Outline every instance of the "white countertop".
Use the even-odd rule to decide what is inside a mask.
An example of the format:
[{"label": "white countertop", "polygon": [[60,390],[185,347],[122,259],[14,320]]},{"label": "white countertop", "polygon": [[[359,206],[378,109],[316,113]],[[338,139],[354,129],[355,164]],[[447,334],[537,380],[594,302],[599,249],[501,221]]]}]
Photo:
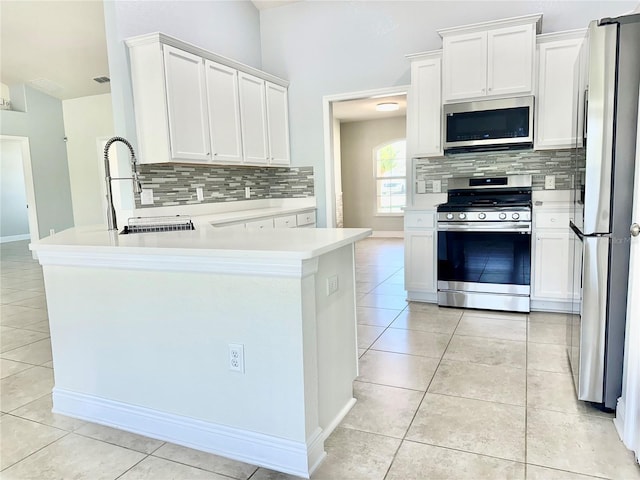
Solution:
[{"label": "white countertop", "polygon": [[236,259],[245,263],[253,261],[265,262],[277,260],[298,262],[315,257],[370,236],[372,229],[335,229],[313,228],[272,229],[245,231],[241,230],[217,229],[207,224],[199,224],[194,231],[186,231],[151,233],[142,233],[122,235],[106,230],[104,226],[79,227],[66,230],[32,243],[30,248],[36,252],[41,264],[68,264],[73,259],[73,264],[79,265],[96,263],[109,265],[110,258],[116,257],[124,262],[134,262],[138,259],[146,265],[154,258],[158,262],[164,262],[163,257],[171,257],[173,263],[179,263],[181,258],[189,262],[218,259],[228,263]]}]

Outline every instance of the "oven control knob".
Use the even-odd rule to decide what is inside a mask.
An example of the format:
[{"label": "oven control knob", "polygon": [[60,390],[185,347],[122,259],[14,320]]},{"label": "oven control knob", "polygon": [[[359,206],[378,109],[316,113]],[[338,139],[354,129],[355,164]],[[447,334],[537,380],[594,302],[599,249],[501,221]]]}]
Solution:
[{"label": "oven control knob", "polygon": [[500,213],[499,215],[499,219],[504,220],[505,220],[507,216],[506,213]]},{"label": "oven control knob", "polygon": [[515,220],[519,219],[520,216],[519,213],[513,213],[512,216],[513,219]]},{"label": "oven control knob", "polygon": [[459,213],[459,215],[458,215],[460,219],[464,219],[466,218],[466,214],[464,213]]},{"label": "oven control knob", "polygon": [[451,213],[447,213],[446,216],[446,218],[450,220],[454,218],[454,215]]},{"label": "oven control knob", "polygon": [[484,213],[479,213],[478,216],[479,219],[484,220],[486,218],[486,214]]}]

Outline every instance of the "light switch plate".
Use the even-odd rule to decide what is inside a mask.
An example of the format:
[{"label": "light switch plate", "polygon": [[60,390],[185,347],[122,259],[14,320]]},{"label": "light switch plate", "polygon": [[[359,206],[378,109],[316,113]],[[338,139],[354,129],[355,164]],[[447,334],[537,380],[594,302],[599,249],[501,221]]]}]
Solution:
[{"label": "light switch plate", "polygon": [[421,194],[427,193],[426,192],[426,182],[423,180],[418,180],[417,183],[416,189],[416,193]]},{"label": "light switch plate", "polygon": [[153,189],[142,189],[141,196],[141,204],[144,205],[149,205],[154,203],[153,193]]},{"label": "light switch plate", "polygon": [[199,201],[203,201],[204,199],[203,188],[201,187],[197,187],[196,190],[197,196],[197,198]]},{"label": "light switch plate", "polygon": [[433,179],[432,184],[433,193],[441,193],[442,189],[441,180],[434,180]]},{"label": "light switch plate", "polygon": [[546,189],[550,190],[555,189],[555,176],[553,175],[546,175],[545,178],[545,189]]}]

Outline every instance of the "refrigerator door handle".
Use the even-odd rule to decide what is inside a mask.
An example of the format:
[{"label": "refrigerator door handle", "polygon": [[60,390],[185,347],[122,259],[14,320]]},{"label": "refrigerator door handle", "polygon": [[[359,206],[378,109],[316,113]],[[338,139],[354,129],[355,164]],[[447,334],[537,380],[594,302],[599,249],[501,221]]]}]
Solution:
[{"label": "refrigerator door handle", "polygon": [[580,240],[581,242],[583,239],[584,235],[579,229],[573,222],[574,221],[570,221],[569,224],[570,229],[573,231]]}]

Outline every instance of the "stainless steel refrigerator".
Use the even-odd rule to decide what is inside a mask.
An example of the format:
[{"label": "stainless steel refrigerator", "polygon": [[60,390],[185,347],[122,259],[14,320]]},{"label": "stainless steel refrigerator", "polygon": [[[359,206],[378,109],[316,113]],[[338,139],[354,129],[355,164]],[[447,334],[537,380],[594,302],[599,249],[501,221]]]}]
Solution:
[{"label": "stainless steel refrigerator", "polygon": [[621,393],[630,245],[629,227],[631,219],[640,76],[640,14],[591,22],[584,45],[587,66],[584,72],[587,87],[583,98],[585,109],[583,131],[585,142],[575,150],[577,170],[575,177],[574,210],[570,227],[574,234],[574,298],[578,300],[567,325],[568,352],[578,398],[599,404],[608,409],[614,409]]}]

